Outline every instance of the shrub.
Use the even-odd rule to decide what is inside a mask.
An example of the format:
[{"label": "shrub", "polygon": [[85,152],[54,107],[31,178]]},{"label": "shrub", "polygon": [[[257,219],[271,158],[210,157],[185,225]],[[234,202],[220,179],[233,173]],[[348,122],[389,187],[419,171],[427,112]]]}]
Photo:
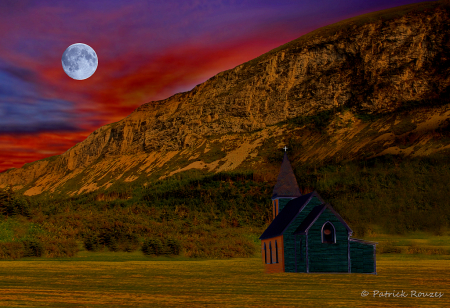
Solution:
[{"label": "shrub", "polygon": [[109,230],[105,230],[105,231],[100,232],[99,236],[98,234],[99,244],[107,247],[114,251],[115,240],[115,236],[114,231]]},{"label": "shrub", "polygon": [[99,250],[103,247],[107,247],[111,251],[125,251],[130,252],[138,249],[140,245],[138,235],[131,233],[127,233],[125,234],[118,231],[110,230],[106,230],[101,232],[97,235],[86,235],[84,239],[84,247],[89,251],[95,251]]},{"label": "shrub", "polygon": [[113,237],[111,237],[109,242],[107,246],[108,247],[110,251],[116,252],[120,250],[119,248],[119,244],[117,240]]},{"label": "shrub", "polygon": [[33,239],[28,239],[22,241],[24,248],[24,257],[41,257],[43,253],[44,249],[44,248],[42,244],[39,240]]},{"label": "shrub", "polygon": [[78,251],[78,244],[74,238],[56,238],[46,237],[43,243],[46,256],[50,258],[61,257],[71,257],[75,256]]},{"label": "shrub", "polygon": [[163,248],[164,248],[161,241],[158,239],[148,239],[143,243],[142,248],[142,250],[145,255],[161,255],[164,253]]},{"label": "shrub", "polygon": [[119,251],[120,247],[119,243],[121,242],[124,235],[119,232],[121,231],[113,230],[103,230],[98,236],[99,240],[99,244],[102,245],[106,246],[110,251]]},{"label": "shrub", "polygon": [[126,234],[124,238],[123,246],[123,250],[127,252],[130,252],[138,249],[140,244],[138,236],[135,234]]},{"label": "shrub", "polygon": [[394,246],[392,241],[385,241],[387,242],[382,242],[378,244],[376,248],[376,252],[380,254],[391,253],[401,253],[401,248],[396,246]]},{"label": "shrub", "polygon": [[355,224],[352,229],[353,229],[354,233],[353,234],[354,237],[358,236],[360,237],[364,237],[366,234],[366,229],[364,225],[357,225]]},{"label": "shrub", "polygon": [[181,251],[181,245],[177,239],[168,239],[166,243],[166,253],[173,255],[179,255]]},{"label": "shrub", "polygon": [[99,250],[100,246],[100,242],[99,238],[95,235],[88,235],[84,240],[84,246],[86,250],[91,251],[95,251]]},{"label": "shrub", "polygon": [[18,259],[24,256],[25,255],[24,246],[22,242],[8,242],[4,243],[0,242],[0,259]]},{"label": "shrub", "polygon": [[21,215],[31,219],[31,214],[29,205],[27,201],[13,193],[11,189],[7,190],[0,190],[0,215],[13,216],[17,215]]}]

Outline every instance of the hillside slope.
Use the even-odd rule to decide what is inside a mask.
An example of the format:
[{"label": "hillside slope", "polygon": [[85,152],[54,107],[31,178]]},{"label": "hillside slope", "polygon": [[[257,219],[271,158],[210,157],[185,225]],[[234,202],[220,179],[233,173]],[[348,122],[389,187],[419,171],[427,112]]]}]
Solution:
[{"label": "hillside slope", "polygon": [[144,104],[123,120],[102,127],[95,131],[85,140],[61,155],[27,164],[18,169],[11,169],[0,174],[0,188],[12,185],[13,189],[28,195],[35,195],[44,192],[60,192],[76,194],[109,187],[120,181],[134,181],[138,179],[155,179],[193,168],[215,172],[240,168],[270,172],[266,159],[277,149],[287,144],[293,151],[293,160],[308,164],[329,160],[357,159],[390,153],[408,155],[426,155],[450,148],[449,126],[450,106],[450,5],[447,0],[409,5],[356,17],[314,31],[253,60],[218,74],[190,91],[177,94],[164,100]]}]

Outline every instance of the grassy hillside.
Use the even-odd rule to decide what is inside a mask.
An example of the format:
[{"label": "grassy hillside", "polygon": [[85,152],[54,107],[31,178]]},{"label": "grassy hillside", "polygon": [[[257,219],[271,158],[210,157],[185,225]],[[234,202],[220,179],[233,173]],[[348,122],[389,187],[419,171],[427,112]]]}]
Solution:
[{"label": "grassy hillside", "polygon": [[[180,254],[187,257],[220,258],[252,256],[259,251],[259,236],[270,222],[272,211],[270,199],[274,185],[273,176],[270,180],[252,173],[221,173],[213,175],[190,170],[153,184],[131,183],[107,190],[69,198],[51,199],[40,197],[27,198],[16,196],[10,191],[3,191],[0,196],[0,258],[11,258],[36,255],[51,257],[74,256],[81,246],[94,251],[133,251],[141,249],[142,245],[162,246],[160,253],[156,248],[148,255],[179,254],[170,249],[176,242],[180,247]],[[374,237],[380,234],[404,234],[421,231],[437,235],[449,235],[450,203],[448,196],[448,184],[450,180],[449,155],[442,155],[405,160],[395,156],[385,156],[367,160],[315,166],[293,165],[301,191],[306,194],[314,189],[341,214],[353,230],[355,238]],[[283,153],[279,153],[270,157],[274,169],[279,169]]]}]

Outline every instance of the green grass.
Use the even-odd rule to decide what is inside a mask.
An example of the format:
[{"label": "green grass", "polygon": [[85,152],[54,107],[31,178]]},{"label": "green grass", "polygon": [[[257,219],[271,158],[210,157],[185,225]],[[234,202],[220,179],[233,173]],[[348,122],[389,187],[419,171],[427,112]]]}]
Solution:
[{"label": "green grass", "polygon": [[[377,258],[377,275],[365,274],[314,274],[292,273],[264,274],[261,257],[226,260],[205,260],[185,261],[174,259],[170,261],[156,260],[126,259],[118,260],[110,259],[105,255],[95,261],[86,257],[84,262],[62,260],[32,261],[12,261],[0,262],[0,307],[7,307],[167,307],[440,307],[448,307],[450,303],[448,291],[450,264],[448,256],[438,258],[434,256],[419,258],[415,256],[383,256]],[[373,297],[373,290],[392,292],[402,290],[409,295],[412,291],[421,292],[440,292],[445,294],[440,298],[399,298]],[[368,297],[360,296],[363,290],[370,292]]]}]

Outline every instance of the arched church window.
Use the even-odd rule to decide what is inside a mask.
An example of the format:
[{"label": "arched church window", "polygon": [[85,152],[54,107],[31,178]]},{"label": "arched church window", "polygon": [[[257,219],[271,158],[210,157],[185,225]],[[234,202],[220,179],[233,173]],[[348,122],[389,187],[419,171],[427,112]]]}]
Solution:
[{"label": "arched church window", "polygon": [[271,241],[269,244],[270,261],[270,264],[274,263],[273,262],[272,256],[272,252]]},{"label": "arched church window", "polygon": [[336,238],[335,229],[332,223],[328,221],[322,227],[322,243],[336,243]]},{"label": "arched church window", "polygon": [[279,263],[278,258],[278,249],[277,242],[275,239],[275,249],[276,263]]}]

